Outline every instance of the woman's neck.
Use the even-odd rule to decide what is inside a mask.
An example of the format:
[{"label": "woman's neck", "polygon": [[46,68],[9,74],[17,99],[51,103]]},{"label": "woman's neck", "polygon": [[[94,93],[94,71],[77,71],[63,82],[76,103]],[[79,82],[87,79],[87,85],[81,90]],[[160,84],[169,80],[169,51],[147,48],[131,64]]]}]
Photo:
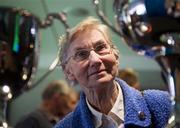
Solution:
[{"label": "woman's neck", "polygon": [[112,108],[116,100],[119,93],[118,87],[117,86],[115,82],[111,83],[113,84],[104,85],[104,88],[97,90],[99,89],[94,89],[86,91],[85,93],[88,100],[88,101],[92,107],[100,112],[105,113],[103,114],[108,114],[109,112]]}]

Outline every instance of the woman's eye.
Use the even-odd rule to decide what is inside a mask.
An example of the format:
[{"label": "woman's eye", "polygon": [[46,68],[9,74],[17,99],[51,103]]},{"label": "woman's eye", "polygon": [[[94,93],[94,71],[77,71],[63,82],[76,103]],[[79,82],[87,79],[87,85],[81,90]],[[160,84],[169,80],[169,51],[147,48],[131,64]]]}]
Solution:
[{"label": "woman's eye", "polygon": [[82,59],[86,58],[88,55],[88,51],[86,50],[82,50],[77,52],[76,51],[75,58]]},{"label": "woman's eye", "polygon": [[101,44],[101,45],[96,46],[95,51],[98,51],[96,52],[101,51],[105,49],[106,49],[106,48],[105,44]]}]

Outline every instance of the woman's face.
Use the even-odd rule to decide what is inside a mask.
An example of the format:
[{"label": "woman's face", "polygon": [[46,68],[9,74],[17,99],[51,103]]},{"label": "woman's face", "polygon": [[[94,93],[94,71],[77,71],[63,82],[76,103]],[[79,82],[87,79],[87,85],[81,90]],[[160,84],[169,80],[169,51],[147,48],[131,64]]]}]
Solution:
[{"label": "woman's face", "polygon": [[72,41],[68,50],[68,62],[65,69],[66,74],[69,80],[76,80],[83,90],[86,89],[95,89],[103,87],[103,85],[111,83],[115,77],[116,73],[118,69],[118,60],[116,56],[114,54],[109,43],[102,33],[95,29],[90,31],[82,33],[74,40]]}]

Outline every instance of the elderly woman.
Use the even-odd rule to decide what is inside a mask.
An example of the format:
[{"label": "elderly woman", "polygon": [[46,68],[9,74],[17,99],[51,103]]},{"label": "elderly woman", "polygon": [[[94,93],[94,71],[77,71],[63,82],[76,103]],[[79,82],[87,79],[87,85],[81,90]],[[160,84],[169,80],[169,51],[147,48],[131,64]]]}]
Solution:
[{"label": "elderly woman", "polygon": [[66,117],[55,126],[55,128],[124,128],[122,127],[129,128],[135,127],[140,128],[147,128],[151,127],[162,128],[167,124],[168,119],[170,115],[171,105],[170,99],[168,93],[166,92],[155,90],[147,90],[142,93],[129,86],[123,81],[117,78],[116,77],[118,70],[119,60],[118,49],[114,45],[109,34],[107,26],[102,24],[97,20],[91,17],[89,17],[83,21],[78,25],[74,28],[70,30],[70,34],[68,38],[64,38],[61,43],[60,57],[61,65],[66,77],[69,82],[79,84],[82,90],[82,91],[79,103],[74,111],[66,116]]}]

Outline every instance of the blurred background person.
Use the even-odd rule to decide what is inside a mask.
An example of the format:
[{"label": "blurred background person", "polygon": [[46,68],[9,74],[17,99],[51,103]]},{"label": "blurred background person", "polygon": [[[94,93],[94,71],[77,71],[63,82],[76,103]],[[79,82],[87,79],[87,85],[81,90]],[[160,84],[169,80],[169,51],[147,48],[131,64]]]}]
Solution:
[{"label": "blurred background person", "polygon": [[126,83],[132,87],[134,87],[136,89],[140,90],[141,89],[139,80],[138,76],[139,78],[138,74],[134,69],[130,68],[125,68],[123,69],[119,69],[118,73],[118,77],[125,81]]},{"label": "blurred background person", "polygon": [[27,115],[24,116],[15,126],[15,128],[51,128],[60,120],[67,114],[73,110],[76,105],[77,102],[79,97],[78,98],[78,93],[72,88],[64,81],[60,80],[55,80],[48,84],[48,85],[44,90],[42,94],[42,101],[39,108],[38,108],[32,112]]}]

